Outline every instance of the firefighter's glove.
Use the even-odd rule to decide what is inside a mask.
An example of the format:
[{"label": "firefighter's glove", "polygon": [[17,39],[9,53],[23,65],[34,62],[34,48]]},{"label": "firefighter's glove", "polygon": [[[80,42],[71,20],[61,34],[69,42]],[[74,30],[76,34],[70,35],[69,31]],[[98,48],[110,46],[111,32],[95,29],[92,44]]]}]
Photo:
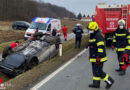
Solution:
[{"label": "firefighter's glove", "polygon": [[112,50],[114,50],[114,45],[112,45]]},{"label": "firefighter's glove", "polygon": [[101,58],[97,57],[96,60],[96,64],[99,65],[100,65],[100,62]]}]

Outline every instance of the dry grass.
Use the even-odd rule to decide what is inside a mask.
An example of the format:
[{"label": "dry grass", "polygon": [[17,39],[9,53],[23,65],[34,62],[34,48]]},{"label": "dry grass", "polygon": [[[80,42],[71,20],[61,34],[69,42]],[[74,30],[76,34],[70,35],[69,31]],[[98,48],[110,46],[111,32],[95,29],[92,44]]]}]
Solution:
[{"label": "dry grass", "polygon": [[20,31],[6,30],[0,30],[0,43],[8,42],[18,40],[25,38],[24,37],[25,32],[24,31]]},{"label": "dry grass", "polygon": [[12,21],[0,21],[0,26],[10,26],[14,23]]},{"label": "dry grass", "polygon": [[14,86],[12,87],[7,87],[7,90],[21,90],[26,88],[24,87],[28,87],[33,83],[37,81],[42,77],[44,77],[56,69],[63,64],[69,60],[82,50],[84,48],[85,48],[86,43],[88,43],[88,37],[84,37],[83,40],[82,44],[82,48],[80,49],[75,49],[74,46],[74,40],[66,41],[68,42],[64,43],[63,48],[63,56],[61,57],[58,56],[50,60],[40,64],[36,67],[31,70],[28,71],[23,74],[20,75],[15,78],[10,80],[7,82],[5,83],[11,84]]}]

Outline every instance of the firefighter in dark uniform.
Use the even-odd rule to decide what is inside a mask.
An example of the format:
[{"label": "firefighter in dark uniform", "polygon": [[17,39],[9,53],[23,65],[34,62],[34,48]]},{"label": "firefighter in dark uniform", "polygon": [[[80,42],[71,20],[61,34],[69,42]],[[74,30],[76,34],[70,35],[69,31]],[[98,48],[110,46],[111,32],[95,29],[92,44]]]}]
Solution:
[{"label": "firefighter in dark uniform", "polygon": [[107,61],[106,52],[104,44],[104,39],[102,35],[101,34],[101,30],[100,32],[99,27],[97,23],[95,22],[90,22],[87,28],[90,30],[89,34],[90,32],[89,47],[89,54],[90,58],[89,58],[91,63],[92,63],[93,79],[93,83],[89,85],[89,87],[94,88],[100,88],[100,81],[101,79],[105,81],[106,83],[106,89],[108,89],[113,85],[114,81],[110,76],[103,71],[103,66],[104,62],[106,62]]},{"label": "firefighter in dark uniform", "polygon": [[75,36],[76,36],[75,39],[75,48],[78,48],[76,47],[80,48],[81,45],[82,35],[84,33],[82,29],[81,24],[78,23],[76,26],[76,27],[73,32],[74,32]]},{"label": "firefighter in dark uniform", "polygon": [[[121,68],[124,63],[122,60],[122,56],[124,51],[125,51],[127,45],[128,46],[130,43],[130,36],[128,30],[126,30],[125,25],[125,21],[121,19],[121,20],[118,21],[118,27],[115,32],[113,38],[112,49],[114,49],[114,47],[117,53],[119,65],[119,69],[116,69],[117,72],[122,72],[122,69]],[[124,73],[125,75],[125,72]]]}]

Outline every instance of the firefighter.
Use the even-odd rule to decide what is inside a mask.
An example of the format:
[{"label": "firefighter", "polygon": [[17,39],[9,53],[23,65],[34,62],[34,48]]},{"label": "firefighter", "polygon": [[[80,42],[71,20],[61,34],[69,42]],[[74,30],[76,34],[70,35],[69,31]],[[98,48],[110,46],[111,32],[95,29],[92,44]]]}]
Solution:
[{"label": "firefighter", "polygon": [[124,51],[125,51],[126,45],[127,47],[130,43],[130,39],[129,41],[130,37],[128,30],[126,30],[125,25],[125,21],[122,19],[118,21],[118,27],[115,32],[113,38],[112,49],[113,51],[114,47],[117,53],[119,65],[119,69],[116,69],[117,72],[121,72],[123,70],[121,68],[124,63],[122,60],[122,56]]},{"label": "firefighter", "polygon": [[63,28],[62,28],[64,36],[65,42],[67,39],[67,33],[68,29],[65,24]]},{"label": "firefighter", "polygon": [[104,62],[106,62],[107,61],[106,52],[104,44],[104,39],[102,35],[101,34],[101,30],[100,32],[99,27],[97,23],[95,22],[90,22],[87,28],[90,30],[89,34],[90,32],[89,47],[89,55],[90,53],[89,58],[91,63],[92,63],[93,79],[93,83],[88,86],[91,88],[100,88],[100,81],[101,79],[105,81],[106,83],[106,87],[104,88],[108,89],[113,85],[114,81],[110,76],[103,71],[103,66]]},{"label": "firefighter", "polygon": [[82,37],[83,31],[81,26],[82,25],[78,23],[77,25],[76,23],[76,27],[73,32],[74,32],[75,36],[76,36],[75,39],[75,48],[80,48],[81,44]]}]

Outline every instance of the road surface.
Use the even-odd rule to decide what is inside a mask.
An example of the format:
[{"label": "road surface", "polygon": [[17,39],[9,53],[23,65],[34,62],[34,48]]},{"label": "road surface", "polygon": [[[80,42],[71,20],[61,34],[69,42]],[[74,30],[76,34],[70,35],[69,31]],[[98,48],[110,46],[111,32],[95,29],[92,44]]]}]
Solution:
[{"label": "road surface", "polygon": [[[88,84],[92,83],[92,76],[91,65],[88,59],[88,50],[84,53],[78,58],[57,74],[52,78],[45,83],[43,84],[38,88],[35,90],[105,90],[105,85],[106,85],[102,80],[101,84],[101,88],[99,89],[92,89],[88,87]],[[113,86],[108,90],[130,90],[130,77],[129,79],[130,73],[130,69],[129,67],[125,76],[119,76],[117,72],[114,70],[118,68],[118,64],[116,54],[115,52],[110,49],[112,48],[107,48],[107,52],[108,60],[104,65],[104,71],[108,73],[109,75],[115,79],[115,82]],[[37,84],[38,85],[39,82],[33,86],[34,88]],[[29,89],[33,90],[32,88]]]}]

